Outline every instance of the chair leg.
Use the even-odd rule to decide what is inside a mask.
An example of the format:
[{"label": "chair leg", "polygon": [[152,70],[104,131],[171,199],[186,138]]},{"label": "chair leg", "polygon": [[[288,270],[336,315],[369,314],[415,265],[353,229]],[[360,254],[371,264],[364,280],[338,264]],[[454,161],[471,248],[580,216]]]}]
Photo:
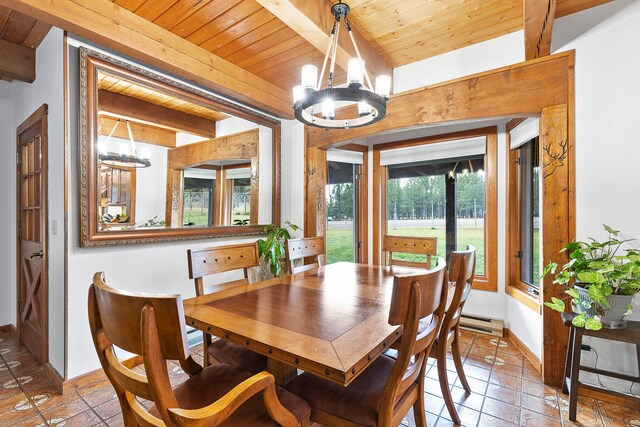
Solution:
[{"label": "chair leg", "polygon": [[447,348],[446,345],[439,345],[438,348],[437,358],[438,376],[443,397],[448,411],[452,420],[456,424],[461,424],[461,422],[454,405],[453,399],[450,391],[447,372],[446,357]]},{"label": "chair leg", "polygon": [[466,392],[470,393],[471,389],[465,375],[461,358],[461,354],[459,346],[459,333],[458,328],[455,328],[454,333],[454,338],[451,345],[452,350],[452,354],[454,363],[458,376],[463,387]]},{"label": "chair leg", "polygon": [[203,333],[203,367],[206,367],[210,365],[210,357],[208,352],[208,348],[212,341],[211,337],[212,336],[204,332]]},{"label": "chair leg", "polygon": [[[426,359],[421,370],[419,379],[420,383],[418,397],[413,405],[414,419],[416,427],[427,427],[426,418],[425,401],[424,403],[425,395],[425,389],[424,383],[426,371],[425,367],[426,365]],[[425,355],[425,360],[427,357]]]}]

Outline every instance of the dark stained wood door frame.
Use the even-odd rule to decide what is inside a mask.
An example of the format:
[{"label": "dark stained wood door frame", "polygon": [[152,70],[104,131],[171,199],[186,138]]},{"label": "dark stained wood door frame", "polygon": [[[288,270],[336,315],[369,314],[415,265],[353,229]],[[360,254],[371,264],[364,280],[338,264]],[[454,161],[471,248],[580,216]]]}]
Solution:
[{"label": "dark stained wood door frame", "polygon": [[[568,51],[393,95],[390,100],[387,117],[374,125],[354,129],[329,131],[313,128],[306,128],[306,155],[321,158],[320,150],[348,143],[364,140],[368,137],[442,123],[485,118],[509,118],[531,116],[541,116],[540,140],[541,148],[540,161],[544,168],[542,184],[542,212],[543,218],[542,257],[561,263],[566,262],[566,254],[558,254],[566,243],[575,239],[575,96],[574,79],[575,51]],[[568,334],[558,313],[544,306],[543,310],[542,373],[544,382],[550,385],[561,386]],[[316,210],[311,199],[315,185],[310,187],[307,179],[305,221],[314,220],[313,225],[321,225],[325,214],[324,209]],[[551,278],[546,278],[541,286],[542,300],[547,301],[554,296],[561,296],[563,290],[552,284]],[[325,173],[320,162],[314,161],[314,176],[321,176]]]},{"label": "dark stained wood door frame", "polygon": [[22,258],[21,235],[19,231],[22,227],[21,220],[21,181],[22,177],[21,166],[18,161],[21,146],[20,135],[37,123],[41,121],[41,186],[40,190],[42,203],[41,214],[41,237],[43,249],[42,270],[42,281],[40,286],[44,286],[45,292],[44,298],[45,302],[43,313],[43,366],[47,366],[49,353],[49,312],[48,307],[49,299],[48,274],[49,270],[48,243],[48,104],[43,104],[18,127],[16,133],[16,195],[17,199],[16,210],[16,251],[17,257],[16,270],[17,274],[16,291],[16,325],[18,336],[21,336],[21,304]]}]

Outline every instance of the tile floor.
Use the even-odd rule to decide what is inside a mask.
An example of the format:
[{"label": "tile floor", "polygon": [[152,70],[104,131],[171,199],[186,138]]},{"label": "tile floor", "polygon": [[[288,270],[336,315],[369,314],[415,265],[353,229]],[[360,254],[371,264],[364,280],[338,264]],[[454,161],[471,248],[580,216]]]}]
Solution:
[{"label": "tile floor", "polygon": [[[578,425],[589,426],[640,426],[640,412],[608,403],[584,398],[579,400],[578,423],[568,422],[568,399],[559,391],[542,384],[540,375],[507,340],[463,332],[462,338],[465,371],[473,391],[469,396],[465,394],[454,372],[449,371],[449,379],[453,386],[453,393],[463,425],[471,427],[513,425],[533,426],[537,427]],[[19,342],[14,334],[0,331],[0,426],[88,426],[99,425],[122,426],[119,404],[109,383],[102,374],[91,374],[62,395],[56,395],[42,368]],[[452,425],[440,393],[435,362],[431,359],[427,375],[425,400],[428,425],[442,427]],[[187,377],[177,365],[170,365],[172,382],[177,384]],[[194,357],[198,362],[202,362],[202,348],[198,345],[192,349]],[[402,426],[414,426],[411,413],[403,422]]]}]

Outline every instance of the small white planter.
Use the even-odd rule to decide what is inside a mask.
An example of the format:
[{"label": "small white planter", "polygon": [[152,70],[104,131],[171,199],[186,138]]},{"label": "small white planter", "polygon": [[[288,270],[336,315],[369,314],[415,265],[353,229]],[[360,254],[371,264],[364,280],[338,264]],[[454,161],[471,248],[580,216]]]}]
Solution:
[{"label": "small white planter", "polygon": [[[627,323],[625,314],[627,310],[628,305],[630,305],[634,296],[632,295],[611,295],[606,298],[612,308],[606,310],[602,313],[598,313],[594,308],[587,309],[580,305],[575,307],[577,312],[580,313],[585,312],[587,316],[592,317],[599,315],[601,316],[601,322],[604,328],[613,329],[624,329],[627,327]],[[577,290],[580,296],[580,302],[585,301],[593,301],[589,295],[588,290],[578,286],[573,287]]]}]

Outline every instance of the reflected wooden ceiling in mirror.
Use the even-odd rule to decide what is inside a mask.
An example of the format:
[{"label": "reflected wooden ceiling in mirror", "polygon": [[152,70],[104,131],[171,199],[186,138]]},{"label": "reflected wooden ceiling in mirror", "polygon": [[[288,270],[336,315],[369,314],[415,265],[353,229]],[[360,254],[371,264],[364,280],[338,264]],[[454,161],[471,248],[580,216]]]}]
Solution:
[{"label": "reflected wooden ceiling in mirror", "polygon": [[262,234],[263,225],[279,222],[280,199],[279,188],[280,122],[276,120],[167,77],[85,48],[80,47],[81,86],[81,129],[81,204],[81,245],[88,246]]}]

